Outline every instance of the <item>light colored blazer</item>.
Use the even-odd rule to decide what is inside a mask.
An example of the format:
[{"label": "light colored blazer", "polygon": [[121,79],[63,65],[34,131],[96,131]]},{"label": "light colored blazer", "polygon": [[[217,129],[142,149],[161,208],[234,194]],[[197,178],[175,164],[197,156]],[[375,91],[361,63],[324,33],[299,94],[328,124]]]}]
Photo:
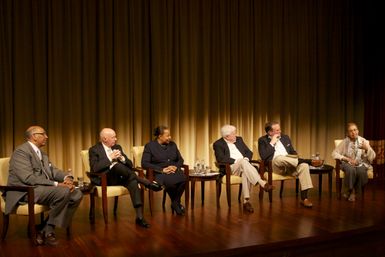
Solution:
[{"label": "light colored blazer", "polygon": [[[341,143],[336,147],[332,153],[332,158],[341,160],[343,156],[351,158],[353,156],[349,156],[348,151],[350,140],[347,136],[345,139],[343,139]],[[362,149],[358,149],[359,155],[360,153],[362,163],[366,166],[364,167],[370,168],[372,162],[376,156],[376,152],[372,149],[370,145],[369,144],[369,148],[366,152]],[[366,139],[360,136],[358,136],[358,138],[359,142],[363,142],[367,141]]]},{"label": "light colored blazer", "polygon": [[[12,155],[10,160],[10,164],[8,180],[8,185],[11,186],[55,186],[55,181],[59,182],[63,182],[65,176],[70,174],[58,169],[52,165],[46,153],[42,152],[42,161],[41,161],[32,147],[28,142],[18,146]],[[8,191],[6,195],[5,215],[11,213],[17,205],[20,200],[26,195],[26,192]],[[35,199],[39,198],[37,197],[35,189]]]}]

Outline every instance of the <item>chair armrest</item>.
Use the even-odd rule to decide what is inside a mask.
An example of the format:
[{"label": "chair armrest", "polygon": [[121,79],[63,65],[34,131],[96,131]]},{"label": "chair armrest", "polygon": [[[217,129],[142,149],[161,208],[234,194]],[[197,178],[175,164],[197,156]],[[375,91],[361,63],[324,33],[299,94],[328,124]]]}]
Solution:
[{"label": "chair armrest", "polygon": [[188,179],[189,177],[189,166],[185,164],[183,164],[182,167],[184,171],[184,173],[187,177]]},{"label": "chair armrest", "polygon": [[0,186],[0,190],[4,192],[11,191],[28,192],[29,192],[35,188],[35,186]]},{"label": "chair armrest", "polygon": [[149,168],[147,169],[146,170],[146,176],[149,181],[153,181],[155,178],[154,174],[154,170],[150,168]]},{"label": "chair armrest", "polygon": [[36,187],[32,186],[0,186],[0,191],[1,191],[5,192],[10,191],[27,192],[27,197],[28,211],[33,217],[34,213],[34,188]]},{"label": "chair armrest", "polygon": [[[86,175],[91,179],[93,177],[100,177],[101,181],[101,186],[105,188],[107,185],[107,171],[105,171],[103,172],[98,173],[94,172],[86,172]],[[92,179],[91,182],[92,184]]]},{"label": "chair armrest", "polygon": [[335,169],[336,171],[336,179],[340,179],[340,171],[341,167],[340,169],[341,161],[339,159],[335,159],[336,163]]},{"label": "chair armrest", "polygon": [[138,167],[136,167],[132,169],[133,171],[138,173],[139,177],[145,178],[143,177],[145,177],[144,170],[145,169]]},{"label": "chair armrest", "polygon": [[261,164],[263,161],[260,159],[256,160],[250,160],[249,162],[253,164]]}]

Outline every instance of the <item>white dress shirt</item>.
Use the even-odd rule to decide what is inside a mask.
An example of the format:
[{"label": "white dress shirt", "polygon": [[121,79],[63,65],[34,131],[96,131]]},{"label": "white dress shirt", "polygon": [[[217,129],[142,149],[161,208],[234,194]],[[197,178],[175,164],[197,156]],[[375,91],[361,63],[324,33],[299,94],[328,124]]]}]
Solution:
[{"label": "white dress shirt", "polygon": [[245,157],[242,154],[238,149],[234,143],[229,142],[226,140],[225,140],[229,148],[230,152],[230,158],[235,159],[235,162],[237,162],[237,160],[242,159]]},{"label": "white dress shirt", "polygon": [[288,155],[288,153],[284,146],[280,140],[278,140],[274,146],[275,150],[274,154],[273,159],[278,156],[284,156]]}]

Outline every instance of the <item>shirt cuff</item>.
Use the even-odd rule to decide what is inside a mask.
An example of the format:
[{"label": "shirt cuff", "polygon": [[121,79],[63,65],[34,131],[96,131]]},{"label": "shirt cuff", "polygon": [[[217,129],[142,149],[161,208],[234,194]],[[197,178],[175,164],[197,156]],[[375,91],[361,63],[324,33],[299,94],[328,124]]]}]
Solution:
[{"label": "shirt cuff", "polygon": [[67,178],[69,178],[73,180],[75,178],[71,175],[66,175],[63,180],[63,181]]},{"label": "shirt cuff", "polygon": [[58,186],[58,182],[56,181],[54,181],[54,186]]}]

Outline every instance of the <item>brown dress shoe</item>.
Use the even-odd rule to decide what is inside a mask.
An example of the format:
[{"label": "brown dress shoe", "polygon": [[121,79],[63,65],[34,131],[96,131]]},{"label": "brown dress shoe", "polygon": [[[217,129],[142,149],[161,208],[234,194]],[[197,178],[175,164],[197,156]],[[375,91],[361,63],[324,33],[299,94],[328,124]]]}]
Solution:
[{"label": "brown dress shoe", "polygon": [[350,194],[350,196],[348,197],[348,201],[352,202],[356,201],[356,197],[354,193]]},{"label": "brown dress shoe", "polygon": [[308,199],[307,198],[305,199],[300,201],[301,205],[305,206],[303,207],[311,208],[313,206],[312,202]]},{"label": "brown dress shoe", "polygon": [[38,231],[36,237],[36,244],[39,245],[43,245],[44,243],[44,233],[42,231]]},{"label": "brown dress shoe", "polygon": [[274,186],[267,183],[266,183],[264,187],[263,188],[264,191],[267,192],[272,191],[274,188]]},{"label": "brown dress shoe", "polygon": [[57,242],[56,237],[54,233],[50,233],[46,235],[45,234],[44,242],[46,245],[53,246],[57,246],[58,244],[58,240]]},{"label": "brown dress shoe", "polygon": [[243,204],[243,209],[248,212],[253,213],[254,211],[254,210],[250,203],[248,202],[247,202]]}]

